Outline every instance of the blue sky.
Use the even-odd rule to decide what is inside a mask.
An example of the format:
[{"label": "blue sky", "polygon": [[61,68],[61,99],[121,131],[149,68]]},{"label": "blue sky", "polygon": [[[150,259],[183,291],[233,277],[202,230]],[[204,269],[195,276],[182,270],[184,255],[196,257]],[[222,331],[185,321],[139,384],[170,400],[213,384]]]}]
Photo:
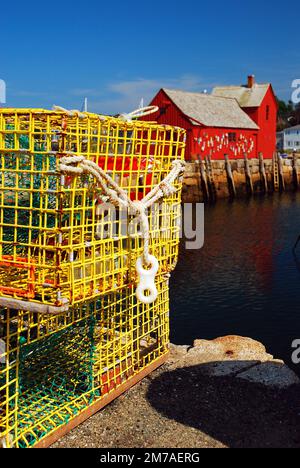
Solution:
[{"label": "blue sky", "polygon": [[287,100],[291,94],[291,82],[300,77],[300,53],[299,28],[300,6],[299,0],[282,2],[266,0],[230,1],[205,1],[187,0],[183,1],[155,0],[147,1],[101,1],[72,2],[67,0],[44,2],[2,2],[0,10],[1,39],[0,52],[0,78],[7,83],[7,106],[51,108],[54,103],[70,108],[81,107],[84,96],[88,97],[89,110],[104,113],[126,112],[136,108],[142,97],[147,104],[161,86],[197,91],[210,90],[215,84],[241,84],[249,73],[254,73],[258,82],[271,82],[278,96]]}]

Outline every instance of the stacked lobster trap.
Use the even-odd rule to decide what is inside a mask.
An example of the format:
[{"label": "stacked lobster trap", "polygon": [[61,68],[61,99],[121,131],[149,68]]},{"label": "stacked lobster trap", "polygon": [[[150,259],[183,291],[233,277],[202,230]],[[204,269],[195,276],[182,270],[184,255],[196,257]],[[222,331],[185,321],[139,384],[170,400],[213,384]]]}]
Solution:
[{"label": "stacked lobster trap", "polygon": [[181,214],[180,199],[185,140],[184,130],[142,121],[133,121],[125,116],[115,118],[59,109],[54,111],[0,109],[0,444],[4,447],[46,446],[108,402],[160,364],[168,351],[169,323],[168,278],[177,261]]}]

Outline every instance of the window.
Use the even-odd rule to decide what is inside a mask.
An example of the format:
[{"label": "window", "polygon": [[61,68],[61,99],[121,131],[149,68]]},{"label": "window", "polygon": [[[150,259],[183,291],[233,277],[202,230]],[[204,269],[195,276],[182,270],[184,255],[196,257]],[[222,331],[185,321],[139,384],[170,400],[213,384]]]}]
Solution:
[{"label": "window", "polygon": [[229,142],[236,142],[236,133],[231,132],[231,133],[228,134]]},{"label": "window", "polygon": [[269,120],[270,111],[270,107],[268,104],[266,107],[266,120]]}]

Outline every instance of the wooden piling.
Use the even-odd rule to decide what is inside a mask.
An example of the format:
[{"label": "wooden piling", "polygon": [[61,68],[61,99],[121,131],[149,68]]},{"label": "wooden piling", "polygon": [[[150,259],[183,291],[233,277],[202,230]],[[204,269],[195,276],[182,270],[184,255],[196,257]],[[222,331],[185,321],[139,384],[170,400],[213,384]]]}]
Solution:
[{"label": "wooden piling", "polygon": [[263,154],[261,151],[259,154],[259,168],[261,184],[261,188],[263,193],[267,193],[268,191],[268,187],[266,174],[263,156]]},{"label": "wooden piling", "polygon": [[236,196],[236,190],[232,172],[231,166],[228,155],[226,154],[224,155],[225,161],[225,166],[227,177],[229,193],[231,198],[235,198]]},{"label": "wooden piling", "polygon": [[279,185],[280,191],[285,191],[285,184],[283,170],[282,158],[280,154],[281,153],[277,153],[278,168],[279,176]]},{"label": "wooden piling", "polygon": [[299,184],[299,180],[297,164],[297,160],[298,158],[296,152],[293,152],[292,165],[293,177],[293,181],[295,189],[296,191],[298,188]]},{"label": "wooden piling", "polygon": [[198,155],[199,168],[200,172],[200,186],[202,189],[203,197],[205,201],[208,201],[210,196],[207,178],[204,164],[202,160],[201,155]]},{"label": "wooden piling", "polygon": [[249,195],[252,195],[253,193],[253,184],[251,170],[249,163],[248,156],[247,158],[247,153],[244,153],[244,164],[245,176],[246,186],[246,190]]},{"label": "wooden piling", "polygon": [[217,195],[216,188],[213,176],[213,172],[211,160],[211,156],[209,155],[205,157],[205,162],[207,178],[208,183],[209,197],[212,202],[215,202],[217,198]]}]

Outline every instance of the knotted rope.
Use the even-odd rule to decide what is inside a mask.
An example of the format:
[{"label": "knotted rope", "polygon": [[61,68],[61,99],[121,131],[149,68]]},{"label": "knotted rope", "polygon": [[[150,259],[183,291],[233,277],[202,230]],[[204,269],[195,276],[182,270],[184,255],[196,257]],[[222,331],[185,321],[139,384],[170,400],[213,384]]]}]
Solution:
[{"label": "knotted rope", "polygon": [[86,118],[87,116],[87,115],[80,111],[75,109],[74,110],[70,110],[66,109],[63,107],[55,105],[54,104],[52,108],[54,111],[63,112],[66,114],[70,117],[77,116],[80,118]]},{"label": "knotted rope", "polygon": [[[144,240],[143,253],[143,260],[146,265],[151,264],[149,250],[149,243],[150,239],[148,218],[146,210],[159,200],[165,196],[169,196],[177,191],[173,184],[178,176],[184,170],[185,162],[181,160],[176,160],[172,162],[172,168],[169,174],[140,201],[132,201],[125,191],[100,167],[94,162],[87,159],[83,156],[78,156],[71,153],[65,153],[69,155],[61,158],[60,165],[60,170],[62,173],[79,175],[84,173],[93,175],[101,188],[115,206],[126,208],[134,215],[139,222],[141,227],[141,232]],[[146,116],[155,113],[160,109],[156,106],[147,106],[135,110],[129,113],[120,115],[121,119],[129,122],[134,119]],[[77,116],[84,119],[87,115],[77,110],[69,110],[59,106],[53,106],[54,110],[63,112],[70,116]]]},{"label": "knotted rope", "polygon": [[60,161],[60,171],[63,173],[76,175],[85,174],[89,174],[94,176],[102,190],[108,197],[112,204],[116,206],[128,209],[136,218],[140,222],[141,232],[144,240],[143,251],[143,260],[146,265],[150,265],[149,243],[150,239],[148,218],[146,210],[159,200],[165,196],[169,196],[176,192],[176,188],[173,185],[176,179],[184,169],[185,165],[184,161],[180,160],[176,160],[172,162],[172,168],[168,175],[156,186],[140,201],[132,201],[125,190],[120,187],[105,171],[94,162],[87,159],[83,156],[78,156],[71,153],[67,156],[63,156]]},{"label": "knotted rope", "polygon": [[123,114],[122,113],[119,117],[124,120],[126,121],[130,121],[133,119],[143,117],[150,115],[159,111],[159,107],[155,106],[146,106],[148,107],[143,107],[135,110],[129,113]]}]

